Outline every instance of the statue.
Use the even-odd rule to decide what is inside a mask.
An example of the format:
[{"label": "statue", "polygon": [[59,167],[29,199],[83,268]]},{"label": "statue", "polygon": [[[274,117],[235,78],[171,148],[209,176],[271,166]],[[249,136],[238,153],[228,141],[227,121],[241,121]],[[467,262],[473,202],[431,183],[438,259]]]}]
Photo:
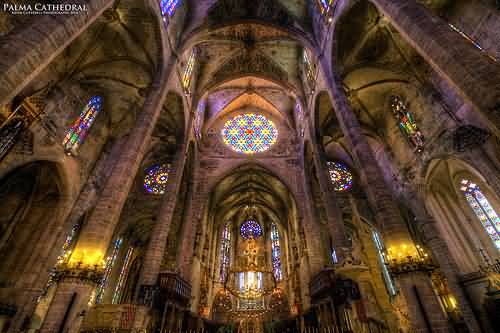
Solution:
[{"label": "statue", "polygon": [[247,241],[247,246],[245,250],[244,251],[244,256],[246,257],[247,261],[247,267],[250,268],[254,268],[258,266],[257,259],[258,250],[255,239],[254,238],[251,234]]}]

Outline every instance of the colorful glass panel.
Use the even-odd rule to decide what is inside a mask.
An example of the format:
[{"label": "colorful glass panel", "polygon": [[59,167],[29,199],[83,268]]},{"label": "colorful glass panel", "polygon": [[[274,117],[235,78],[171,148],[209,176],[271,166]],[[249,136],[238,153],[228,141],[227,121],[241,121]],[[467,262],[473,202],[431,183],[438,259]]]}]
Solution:
[{"label": "colorful glass panel", "polygon": [[254,114],[248,113],[250,114],[241,114],[227,121],[224,126],[221,133],[224,143],[230,147],[234,151],[239,153],[250,154],[267,151],[277,140],[278,132],[276,127],[273,122],[269,120],[263,115]]},{"label": "colorful glass panel", "polygon": [[352,174],[349,169],[344,163],[338,162],[327,162],[328,169],[331,181],[334,186],[334,190],[338,192],[349,190],[353,185],[353,178]]},{"label": "colorful glass panel", "polygon": [[118,280],[113,297],[112,302],[114,304],[118,304],[121,298],[124,286],[126,281],[128,277],[128,274],[131,263],[131,259],[133,255],[134,249],[133,247],[129,247],[125,256],[120,274]]},{"label": "colorful glass panel", "polygon": [[465,179],[461,181],[460,188],[465,194],[466,200],[480,221],[487,233],[494,243],[496,247],[500,250],[500,219],[497,213],[491,205],[480,189],[478,185],[468,180]]},{"label": "colorful glass panel", "polygon": [[177,7],[180,3],[180,0],[160,0],[159,6],[160,6],[161,13],[164,22],[167,22],[168,18],[173,16]]},{"label": "colorful glass panel", "polygon": [[231,238],[231,223],[226,223],[223,230],[221,242],[220,253],[221,262],[220,265],[220,281],[223,282],[226,280],[230,264],[230,260]]},{"label": "colorful glass panel", "polygon": [[254,239],[256,239],[262,235],[262,229],[259,223],[254,220],[247,220],[242,224],[240,228],[240,232],[241,236],[245,239],[249,239],[251,237]]},{"label": "colorful glass panel", "polygon": [[274,222],[271,226],[271,236],[272,256],[272,260],[273,272],[276,280],[279,281],[282,279],[281,252],[279,234],[278,228],[276,224]]},{"label": "colorful glass panel", "polygon": [[107,257],[105,265],[104,274],[98,287],[96,291],[96,297],[95,299],[97,304],[101,303],[104,295],[104,292],[108,284],[112,271],[113,267],[115,263],[122,243],[122,239],[118,238],[115,242],[111,255]]},{"label": "colorful glass panel", "polygon": [[192,51],[189,58],[183,73],[182,78],[182,85],[185,91],[188,92],[191,84],[193,71],[194,71],[195,57],[194,51]]},{"label": "colorful glass panel", "polygon": [[101,110],[102,102],[102,97],[98,96],[93,96],[90,100],[72,126],[67,133],[63,141],[63,145],[65,152],[69,155],[76,155],[78,151],[79,146],[82,145],[88,134],[91,127],[94,122],[96,117]]},{"label": "colorful glass panel", "polygon": [[308,82],[311,88],[313,88],[315,83],[315,78],[314,67],[311,61],[307,50],[305,48],[303,51],[303,55],[304,69],[306,76]]},{"label": "colorful glass panel", "polygon": [[408,105],[404,102],[402,98],[398,96],[392,96],[390,101],[393,114],[396,118],[399,124],[399,127],[401,131],[415,151],[419,152],[423,151],[424,143],[424,137],[417,125],[412,114],[408,109]]},{"label": "colorful glass panel", "polygon": [[144,187],[147,192],[152,194],[159,195],[164,194],[168,182],[168,178],[170,170],[170,164],[164,164],[162,165],[156,165],[152,166],[145,171],[146,175],[144,179]]},{"label": "colorful glass panel", "polygon": [[317,0],[321,13],[321,14],[326,16],[330,11],[333,6],[334,0]]},{"label": "colorful glass panel", "polygon": [[465,39],[492,60],[496,62],[500,61],[497,57],[491,54],[486,50],[476,41],[467,34],[460,29],[454,25],[450,23],[447,24],[454,30],[454,31],[458,33]]},{"label": "colorful glass panel", "polygon": [[385,248],[383,243],[379,234],[376,230],[372,230],[372,237],[376,247],[379,259],[379,263],[381,268],[384,281],[386,285],[388,291],[391,296],[396,296],[396,289],[393,280],[385,263],[384,254],[384,250]]}]

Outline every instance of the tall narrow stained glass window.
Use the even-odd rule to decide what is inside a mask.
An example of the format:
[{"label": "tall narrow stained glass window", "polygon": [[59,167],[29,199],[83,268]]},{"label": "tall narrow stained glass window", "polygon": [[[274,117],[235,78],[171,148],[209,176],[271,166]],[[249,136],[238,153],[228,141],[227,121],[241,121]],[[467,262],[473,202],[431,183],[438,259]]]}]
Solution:
[{"label": "tall narrow stained glass window", "polygon": [[230,264],[231,237],[231,224],[229,221],[224,227],[221,240],[220,253],[220,281],[223,282],[226,280]]},{"label": "tall narrow stained glass window", "polygon": [[499,59],[493,55],[483,48],[480,44],[467,34],[456,26],[451,23],[448,23],[448,24],[452,30],[453,30],[459,34],[466,40],[473,45],[479,50],[492,60],[496,62],[500,61],[500,59]]},{"label": "tall narrow stained glass window", "polygon": [[270,149],[270,147],[276,143],[278,134],[278,130],[272,121],[267,119],[265,116],[257,114],[248,113],[239,115],[227,121],[224,126],[221,133],[222,138],[225,144],[229,146],[235,152],[246,154],[254,154],[260,152],[264,152]]},{"label": "tall narrow stained glass window", "polygon": [[181,2],[181,0],[160,0],[159,4],[161,12],[162,17],[164,22],[167,22],[169,18],[173,16],[178,6]]},{"label": "tall narrow stained glass window", "polygon": [[65,152],[69,155],[77,155],[78,149],[84,142],[86,138],[95,119],[101,110],[102,104],[102,97],[98,96],[93,96],[84,108],[79,116],[68,131],[63,141],[63,145]]},{"label": "tall narrow stained glass window", "polygon": [[276,281],[281,281],[282,279],[281,253],[279,233],[277,225],[274,223],[272,223],[271,228],[271,235],[272,257],[272,261],[273,271]]},{"label": "tall narrow stained glass window", "polygon": [[107,257],[105,265],[104,274],[98,287],[96,291],[96,303],[98,304],[102,302],[102,299],[110,278],[114,264],[115,264],[122,242],[122,238],[118,238],[114,243],[114,246],[110,255]]},{"label": "tall narrow stained glass window", "polygon": [[376,247],[381,268],[384,281],[386,285],[389,295],[394,296],[396,295],[396,289],[393,280],[385,263],[384,253],[385,247],[378,232],[372,228],[372,237]]},{"label": "tall narrow stained glass window", "polygon": [[184,71],[182,77],[182,85],[185,92],[188,93],[190,92],[190,87],[191,85],[194,68],[195,62],[195,52],[191,50],[191,53],[184,69]]},{"label": "tall narrow stained glass window", "polygon": [[407,103],[399,96],[391,96],[390,101],[392,112],[398,122],[398,125],[401,131],[406,138],[409,143],[413,148],[417,152],[422,152],[424,145],[424,137],[417,125],[411,112],[409,111]]},{"label": "tall narrow stained glass window", "polygon": [[314,88],[315,82],[315,77],[314,66],[306,49],[304,49],[303,52],[303,58],[304,72],[311,89]]},{"label": "tall narrow stained glass window", "polygon": [[497,213],[480,189],[478,185],[466,179],[463,179],[460,184],[460,189],[464,194],[469,205],[479,220],[498,250],[500,250],[500,219]]},{"label": "tall narrow stained glass window", "polygon": [[120,302],[125,284],[127,280],[129,271],[131,264],[134,251],[134,247],[129,247],[125,256],[121,270],[112,300],[113,305],[114,304],[118,304]]},{"label": "tall narrow stained glass window", "polygon": [[325,16],[329,16],[331,15],[331,11],[333,7],[335,0],[316,0],[319,7],[322,15]]}]

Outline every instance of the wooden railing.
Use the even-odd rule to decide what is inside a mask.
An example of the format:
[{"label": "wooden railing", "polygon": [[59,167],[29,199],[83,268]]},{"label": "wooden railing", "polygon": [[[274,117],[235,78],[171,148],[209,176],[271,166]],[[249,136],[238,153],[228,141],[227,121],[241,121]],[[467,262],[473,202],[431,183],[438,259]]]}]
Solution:
[{"label": "wooden railing", "polygon": [[190,283],[180,277],[177,273],[169,272],[161,272],[159,278],[159,286],[162,293],[163,294],[170,299],[178,301],[182,303],[189,303],[191,296],[191,287]]}]

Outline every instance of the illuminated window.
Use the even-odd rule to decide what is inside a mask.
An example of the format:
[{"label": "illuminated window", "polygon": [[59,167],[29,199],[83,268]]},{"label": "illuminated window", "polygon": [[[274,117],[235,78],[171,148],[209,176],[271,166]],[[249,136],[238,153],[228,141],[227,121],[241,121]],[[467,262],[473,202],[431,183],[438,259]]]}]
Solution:
[{"label": "illuminated window", "polygon": [[492,60],[496,62],[500,61],[499,60],[498,58],[491,54],[486,50],[476,41],[471,37],[460,29],[454,25],[450,23],[447,24],[454,30],[454,31],[458,33],[465,39],[473,45],[479,50]]},{"label": "illuminated window", "polygon": [[497,213],[477,185],[468,180],[465,179],[461,181],[460,189],[464,194],[469,205],[477,217],[480,221],[486,232],[492,240],[499,251],[500,249],[500,219]]},{"label": "illuminated window", "polygon": [[349,190],[353,185],[353,178],[352,174],[349,169],[344,163],[338,162],[327,162],[327,165],[331,182],[334,186],[334,190],[338,192]]},{"label": "illuminated window", "polygon": [[168,178],[170,170],[170,164],[164,164],[162,165],[154,165],[147,169],[145,173],[146,173],[143,184],[146,191],[152,194],[159,195],[164,194],[168,182]]},{"label": "illuminated window", "polygon": [[112,272],[113,267],[115,263],[122,243],[122,239],[118,238],[115,242],[112,251],[111,255],[107,257],[103,276],[99,285],[96,291],[96,302],[97,304],[101,303],[107,286]]},{"label": "illuminated window", "polygon": [[167,22],[169,18],[173,16],[177,8],[181,1],[182,0],[160,0],[160,4],[159,2],[162,17],[164,22]]},{"label": "illuminated window", "polygon": [[333,7],[334,1],[335,0],[316,0],[319,7],[322,15],[326,17],[331,15],[331,11]]},{"label": "illuminated window", "polygon": [[381,267],[383,277],[386,287],[388,291],[391,296],[396,296],[396,289],[394,283],[387,267],[385,263],[384,254],[385,247],[384,246],[380,236],[377,231],[372,229],[372,237],[376,247],[378,255],[380,267]]},{"label": "illuminated window", "polygon": [[120,302],[124,287],[127,280],[130,267],[134,250],[134,248],[133,247],[129,247],[125,256],[120,274],[118,280],[113,297],[112,302],[113,304],[117,304]]},{"label": "illuminated window", "polygon": [[393,114],[396,118],[398,122],[399,127],[401,131],[415,151],[419,152],[423,151],[424,141],[424,136],[420,131],[414,119],[412,113],[408,109],[408,107],[401,97],[397,96],[392,96],[390,101]]},{"label": "illuminated window", "polygon": [[262,235],[262,229],[259,223],[254,220],[247,220],[242,224],[240,228],[240,232],[241,236],[245,239],[249,239],[251,237],[254,239],[256,239]]},{"label": "illuminated window", "polygon": [[68,155],[77,155],[79,146],[81,146],[84,142],[96,117],[101,109],[102,101],[102,97],[98,96],[93,96],[90,100],[74,123],[67,133],[63,141],[63,145],[64,149]]},{"label": "illuminated window", "polygon": [[303,51],[303,56],[304,72],[308,82],[310,86],[310,88],[314,88],[315,84],[315,75],[314,66],[311,61],[307,50],[305,48]]},{"label": "illuminated window", "polygon": [[182,85],[186,93],[189,93],[194,69],[195,59],[195,55],[194,51],[192,51],[189,58],[183,73],[182,78]]},{"label": "illuminated window", "polygon": [[234,151],[239,153],[250,154],[267,151],[270,147],[276,143],[278,134],[277,129],[273,122],[269,120],[263,115],[253,114],[249,113],[236,116],[235,118],[228,120],[225,124],[221,134],[224,142],[227,145]]},{"label": "illuminated window", "polygon": [[231,223],[227,223],[224,227],[221,240],[220,255],[221,260],[220,265],[220,281],[223,282],[226,280],[227,274],[229,269],[230,261],[231,238]]},{"label": "illuminated window", "polygon": [[276,280],[279,281],[282,279],[281,253],[279,234],[278,228],[276,224],[272,222],[271,229],[271,236],[272,256],[272,260],[273,272]]}]

